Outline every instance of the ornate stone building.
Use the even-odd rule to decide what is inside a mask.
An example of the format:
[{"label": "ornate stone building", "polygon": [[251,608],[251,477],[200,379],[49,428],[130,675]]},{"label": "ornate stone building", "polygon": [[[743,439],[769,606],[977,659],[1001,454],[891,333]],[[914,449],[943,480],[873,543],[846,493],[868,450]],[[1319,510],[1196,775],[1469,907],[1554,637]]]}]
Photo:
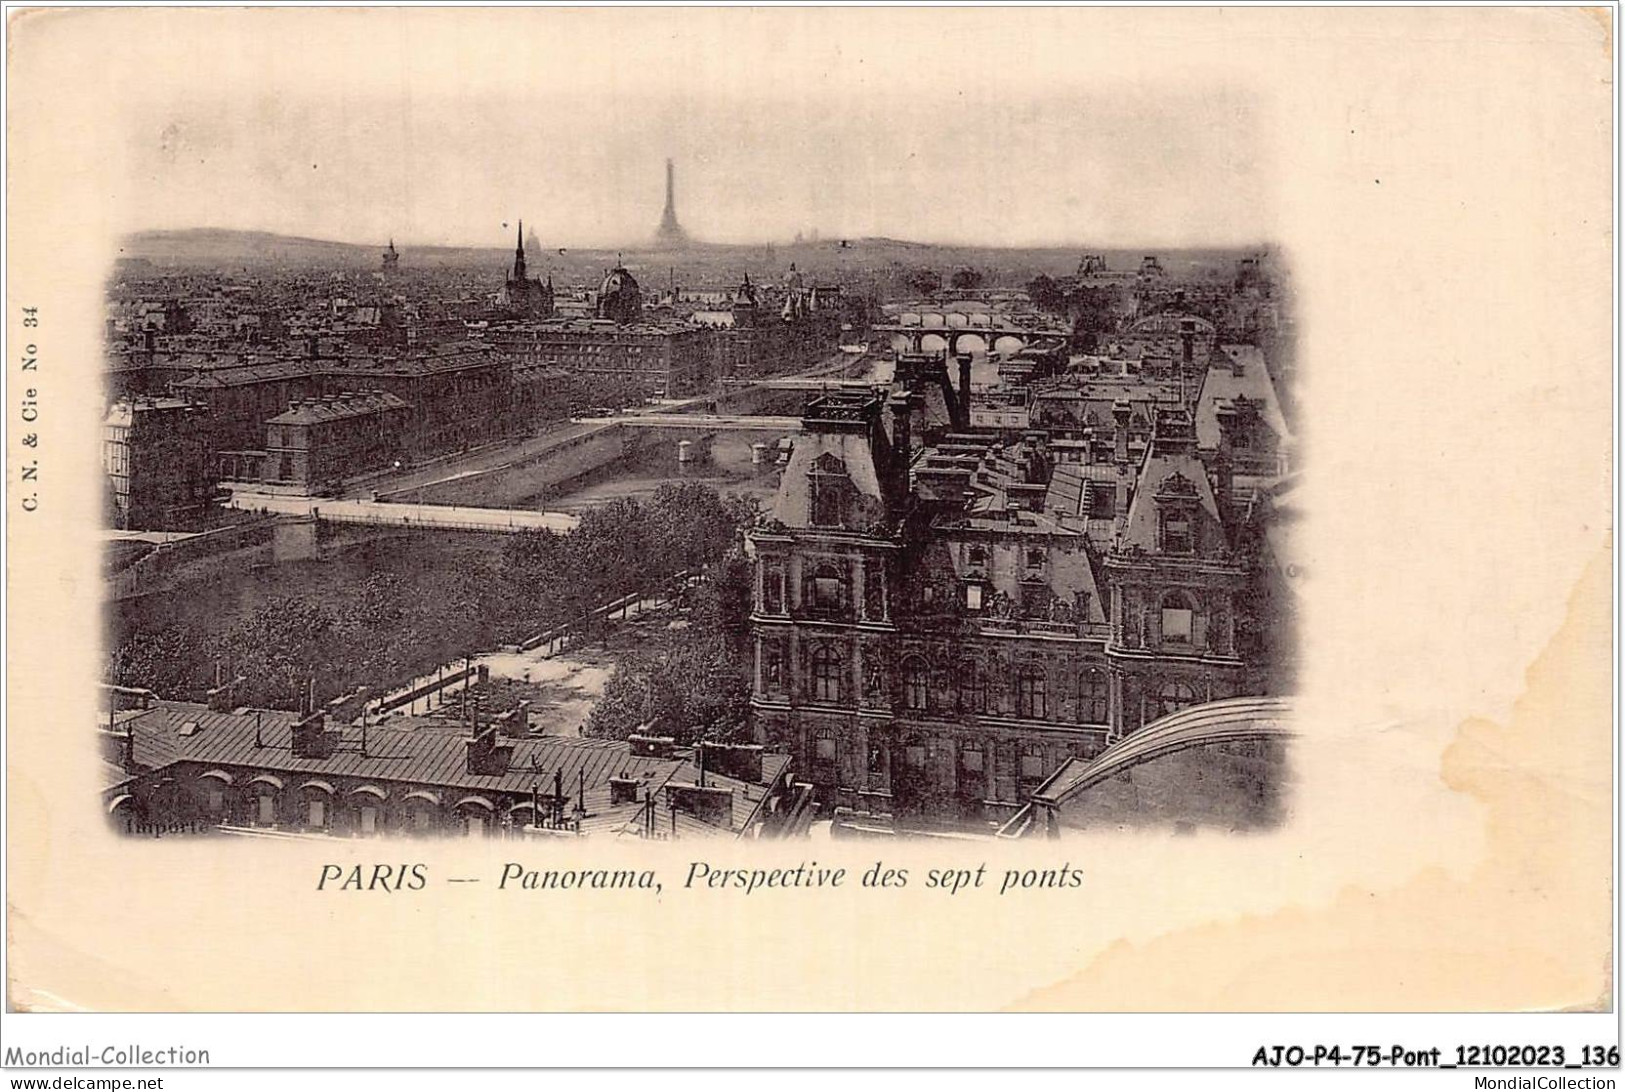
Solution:
[{"label": "ornate stone building", "polygon": [[982,827],[1008,817],[1066,762],[1092,758],[1118,739],[1188,704],[1259,691],[1260,677],[1238,652],[1236,599],[1249,587],[1225,448],[1202,460],[1188,411],[1174,406],[1158,413],[1154,434],[1136,460],[1104,460],[1095,479],[1073,476],[1073,507],[1060,503],[1047,434],[1033,431],[1015,443],[948,428],[928,447],[918,447],[921,392],[904,383],[902,391],[828,395],[811,403],[773,508],[747,538],[755,566],[753,719],[758,742],[789,751],[825,806],[890,817],[897,826]]}]

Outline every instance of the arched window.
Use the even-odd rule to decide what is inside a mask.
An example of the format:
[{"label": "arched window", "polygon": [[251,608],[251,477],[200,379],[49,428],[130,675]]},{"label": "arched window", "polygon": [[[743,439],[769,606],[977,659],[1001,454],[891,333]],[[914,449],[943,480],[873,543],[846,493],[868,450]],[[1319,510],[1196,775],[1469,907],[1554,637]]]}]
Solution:
[{"label": "arched window", "polygon": [[432,792],[421,790],[413,790],[402,797],[408,831],[421,836],[433,833],[439,825],[440,796]]},{"label": "arched window", "polygon": [[1037,667],[1027,667],[1020,670],[1016,678],[1016,696],[1017,716],[1024,718],[1044,719],[1047,715],[1047,695],[1046,680],[1043,670]]},{"label": "arched window", "polygon": [[331,816],[331,806],[334,790],[330,783],[318,780],[309,780],[300,785],[302,800],[301,816],[306,827],[317,830],[326,829],[329,824]]},{"label": "arched window", "polygon": [[270,774],[260,774],[249,782],[248,791],[253,795],[254,803],[251,816],[253,824],[261,826],[276,826],[280,817],[279,796],[284,786],[282,780]]},{"label": "arched window", "polygon": [[928,705],[929,671],[927,663],[921,657],[909,657],[903,663],[904,685],[904,703],[906,708],[913,710],[925,710]]},{"label": "arched window", "polygon": [[490,800],[481,796],[469,796],[459,800],[452,809],[461,822],[463,833],[472,838],[485,837],[490,830],[496,815],[496,807]]},{"label": "arched window", "polygon": [[835,702],[841,700],[843,663],[839,648],[830,644],[821,644],[814,649],[812,655],[813,696],[816,701]]},{"label": "arched window", "polygon": [[1161,603],[1161,637],[1164,644],[1192,645],[1195,613],[1195,603],[1185,592],[1173,591],[1163,596]]},{"label": "arched window", "polygon": [[378,786],[368,784],[355,787],[348,794],[354,810],[353,832],[362,836],[371,836],[379,833],[384,804],[388,795]]},{"label": "arched window", "polygon": [[966,660],[960,666],[958,685],[958,703],[960,712],[979,714],[986,712],[986,681],[975,660]]},{"label": "arched window", "polygon": [[1109,710],[1109,680],[1105,671],[1095,668],[1089,668],[1081,674],[1079,682],[1079,720],[1085,723],[1096,724],[1108,724]]},{"label": "arched window", "polygon": [[1174,680],[1166,680],[1157,692],[1154,715],[1155,719],[1164,717],[1196,703],[1197,697],[1195,690],[1190,684]]}]

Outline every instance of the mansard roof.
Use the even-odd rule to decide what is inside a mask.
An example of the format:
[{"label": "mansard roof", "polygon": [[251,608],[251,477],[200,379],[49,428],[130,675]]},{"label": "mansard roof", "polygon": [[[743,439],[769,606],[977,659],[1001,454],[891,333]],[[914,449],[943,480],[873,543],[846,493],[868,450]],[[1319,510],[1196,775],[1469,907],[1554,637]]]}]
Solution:
[{"label": "mansard roof", "polygon": [[1245,398],[1257,406],[1260,418],[1283,440],[1291,439],[1291,432],[1282,413],[1275,388],[1260,349],[1251,345],[1224,345],[1214,356],[1204,379],[1195,410],[1195,426],[1198,446],[1211,451],[1219,446],[1220,436],[1217,411],[1220,404]]},{"label": "mansard roof", "polygon": [[1128,514],[1116,544],[1116,549],[1139,549],[1151,554],[1159,552],[1158,515],[1159,497],[1163,501],[1175,497],[1189,498],[1196,504],[1203,527],[1198,530],[1199,542],[1228,541],[1212,488],[1201,460],[1191,450],[1160,451],[1154,446],[1142,465]]}]

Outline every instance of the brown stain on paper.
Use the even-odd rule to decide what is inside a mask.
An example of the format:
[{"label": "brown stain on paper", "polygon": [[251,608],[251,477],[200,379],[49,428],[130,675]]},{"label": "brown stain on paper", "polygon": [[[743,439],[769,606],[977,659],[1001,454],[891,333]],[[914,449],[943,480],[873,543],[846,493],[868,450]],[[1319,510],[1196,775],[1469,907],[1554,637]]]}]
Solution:
[{"label": "brown stain on paper", "polygon": [[1508,725],[1475,718],[1462,723],[1441,761],[1440,779],[1453,791],[1469,793],[1486,806],[1486,856],[1464,880],[1434,866],[1389,891],[1349,885],[1325,908],[1298,907],[1172,933],[1141,945],[1119,940],[1078,974],[1032,993],[1011,1008],[1020,1011],[1531,1011],[1570,1010],[1606,1011],[1612,1007],[1612,865],[1611,538],[1571,592],[1563,624],[1529,671]]}]

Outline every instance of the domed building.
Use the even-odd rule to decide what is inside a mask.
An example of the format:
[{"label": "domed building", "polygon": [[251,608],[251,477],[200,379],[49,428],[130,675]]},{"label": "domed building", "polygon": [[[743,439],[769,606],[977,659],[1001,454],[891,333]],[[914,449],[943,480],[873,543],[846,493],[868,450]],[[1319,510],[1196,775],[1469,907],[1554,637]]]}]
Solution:
[{"label": "domed building", "polygon": [[623,265],[617,264],[605,277],[600,286],[597,303],[597,316],[624,325],[635,323],[642,319],[642,300],[641,291],[637,281]]}]

